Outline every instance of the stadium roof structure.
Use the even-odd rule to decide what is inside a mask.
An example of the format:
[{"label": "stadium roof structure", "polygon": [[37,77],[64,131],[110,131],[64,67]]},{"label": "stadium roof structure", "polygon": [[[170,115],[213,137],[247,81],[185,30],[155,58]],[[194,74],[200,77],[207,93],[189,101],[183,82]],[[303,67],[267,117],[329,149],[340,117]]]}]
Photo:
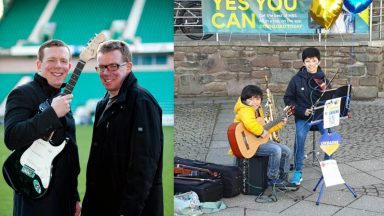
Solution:
[{"label": "stadium roof structure", "polygon": [[94,0],[90,5],[89,1],[67,0],[36,0],[32,1],[18,0],[8,0],[3,18],[0,21],[0,56],[26,56],[35,55],[40,44],[48,39],[55,38],[62,40],[69,44],[73,54],[78,55],[89,39],[95,34],[103,31],[109,39],[120,39],[128,42],[133,53],[169,53],[173,52],[173,21],[172,23],[173,11],[172,2],[166,3],[161,1],[151,0],[136,0],[132,1],[120,0]]}]

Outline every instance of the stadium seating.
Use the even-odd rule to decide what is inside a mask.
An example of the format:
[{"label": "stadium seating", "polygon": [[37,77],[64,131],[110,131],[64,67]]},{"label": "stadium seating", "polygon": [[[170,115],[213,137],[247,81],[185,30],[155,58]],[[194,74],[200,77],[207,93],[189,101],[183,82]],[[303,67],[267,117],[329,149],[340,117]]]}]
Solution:
[{"label": "stadium seating", "polygon": [[32,31],[44,8],[48,0],[14,0],[9,10],[7,10],[4,16],[0,22],[0,48],[9,48],[15,45],[19,39],[27,39]]},{"label": "stadium seating", "polygon": [[118,19],[126,20],[128,17],[132,7],[133,1],[119,0],[107,0],[109,1],[102,0],[88,1],[67,0],[63,1],[60,1],[49,22],[56,22],[56,30],[54,34],[54,38],[59,38],[71,45],[81,45],[86,43],[92,35],[101,31],[109,29],[113,20]]},{"label": "stadium seating", "polygon": [[[48,22],[41,29],[42,35],[46,27],[53,24],[54,28],[52,37],[60,39],[71,45],[83,45],[96,33],[106,30],[110,30],[112,23],[116,20],[127,21],[130,14],[134,1],[120,0],[98,0],[88,1],[66,0],[64,1],[59,1]],[[9,48],[16,45],[19,39],[25,40],[25,45],[32,45],[27,40],[49,0],[13,0],[11,5],[0,22],[0,48]],[[173,33],[172,8],[163,2],[154,0],[147,0],[144,5],[143,10],[139,19],[139,24],[136,30],[135,37],[142,43],[150,43],[173,42]],[[129,25],[126,21],[124,25]],[[47,39],[45,36],[40,38]],[[165,32],[164,29],[170,29]]]},{"label": "stadium seating", "polygon": [[[173,7],[164,7],[165,4],[164,1],[151,0],[147,0],[140,21],[139,25],[136,32],[136,36],[141,37],[141,43],[166,42],[173,42],[173,17],[168,15],[173,13]],[[162,17],[162,19],[158,19],[158,17]],[[169,31],[164,31],[165,28]]]}]

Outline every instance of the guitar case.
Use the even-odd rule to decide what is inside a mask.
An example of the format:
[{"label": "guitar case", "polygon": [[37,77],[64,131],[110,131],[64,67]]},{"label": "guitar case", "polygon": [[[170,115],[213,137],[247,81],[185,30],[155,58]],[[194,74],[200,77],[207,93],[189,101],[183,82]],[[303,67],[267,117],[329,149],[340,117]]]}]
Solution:
[{"label": "guitar case", "polygon": [[263,193],[266,189],[268,187],[267,182],[268,179],[267,174],[268,161],[268,157],[262,157],[256,156],[249,159],[241,159],[237,158],[236,161],[237,166],[239,167],[242,173],[242,194],[247,195],[259,195]]},{"label": "guitar case", "polygon": [[180,164],[197,167],[207,169],[214,172],[218,172],[222,181],[223,185],[223,196],[224,198],[228,198],[236,196],[240,194],[241,190],[242,181],[241,172],[238,166],[229,166],[211,163],[195,160],[184,159],[179,157],[175,157],[174,159],[174,163],[176,164]]},{"label": "guitar case", "polygon": [[214,202],[219,200],[224,197],[223,196],[223,184],[221,179],[220,178],[212,179],[208,179],[211,181],[204,181],[192,178],[186,179],[181,179],[175,178],[174,181],[174,194],[184,193],[186,192],[193,191],[198,195],[200,203],[201,202]]}]

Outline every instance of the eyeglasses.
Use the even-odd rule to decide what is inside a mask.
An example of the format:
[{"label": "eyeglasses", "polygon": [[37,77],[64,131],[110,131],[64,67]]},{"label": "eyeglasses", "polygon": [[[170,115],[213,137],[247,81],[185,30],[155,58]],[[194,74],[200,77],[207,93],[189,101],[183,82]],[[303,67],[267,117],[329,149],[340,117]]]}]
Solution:
[{"label": "eyeglasses", "polygon": [[123,66],[127,64],[127,61],[126,63],[120,64],[115,63],[107,65],[100,65],[95,67],[96,71],[100,73],[101,72],[105,71],[105,69],[109,69],[107,70],[111,72],[117,71],[121,66]]}]

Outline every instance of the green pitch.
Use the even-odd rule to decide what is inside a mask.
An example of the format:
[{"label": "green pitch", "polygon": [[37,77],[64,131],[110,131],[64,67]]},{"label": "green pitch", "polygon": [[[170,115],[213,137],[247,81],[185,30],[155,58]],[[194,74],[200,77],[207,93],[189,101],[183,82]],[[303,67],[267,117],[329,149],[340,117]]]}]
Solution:
[{"label": "green pitch", "polygon": [[[173,134],[174,130],[173,127],[163,127],[164,135],[164,152],[163,159],[164,163],[163,172],[164,208],[165,216],[173,215]],[[78,188],[81,198],[83,198],[85,191],[85,181],[86,167],[89,154],[89,146],[91,142],[92,128],[91,126],[77,126],[76,130],[77,132],[77,139],[79,151],[80,162],[81,168],[81,172],[78,178],[79,183]],[[2,174],[0,174],[0,216],[8,216],[12,215],[13,207],[13,192],[11,188],[7,185],[4,179]],[[5,146],[4,141],[4,127],[0,125],[0,165],[2,165],[10,152]]]}]

